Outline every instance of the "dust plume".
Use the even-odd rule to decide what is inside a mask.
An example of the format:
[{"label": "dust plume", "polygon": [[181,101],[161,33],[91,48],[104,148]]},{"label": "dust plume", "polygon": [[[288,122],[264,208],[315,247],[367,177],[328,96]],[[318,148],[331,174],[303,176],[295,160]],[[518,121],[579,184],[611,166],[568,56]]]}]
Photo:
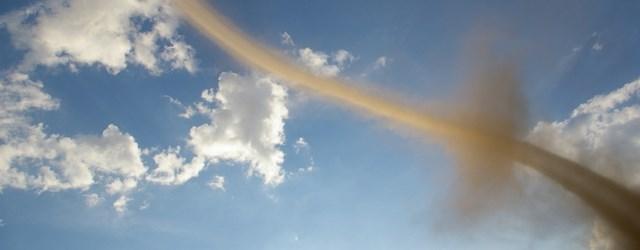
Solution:
[{"label": "dust plume", "polygon": [[[637,194],[618,184],[597,174],[578,164],[516,138],[518,116],[512,116],[508,108],[505,112],[505,116],[493,116],[493,111],[480,107],[483,112],[463,112],[455,116],[420,111],[378,93],[360,88],[353,84],[334,78],[319,77],[296,65],[289,59],[251,39],[228,22],[218,13],[201,0],[182,0],[173,2],[181,10],[188,21],[210,39],[235,58],[245,64],[262,71],[277,76],[293,87],[327,98],[335,102],[352,108],[360,113],[373,115],[424,133],[451,144],[459,153],[461,161],[471,162],[468,173],[470,182],[483,180],[496,174],[508,174],[510,163],[517,161],[542,173],[578,196],[619,231],[630,239],[640,238],[640,199]],[[499,85],[494,88],[481,90],[477,96],[480,102],[487,104],[510,95],[513,101],[521,100],[508,87],[515,79],[510,70],[498,66],[496,71],[489,70],[485,81],[495,82]],[[505,91],[506,95],[498,96],[492,95],[494,90]],[[471,168],[477,163],[488,166],[476,169]],[[499,166],[504,170],[495,170],[495,164]],[[497,107],[505,107],[504,102]]]},{"label": "dust plume", "polygon": [[[517,66],[507,60],[495,58],[490,52],[478,52],[474,50],[467,59],[471,61],[473,71],[467,74],[465,82],[457,95],[449,101],[446,109],[440,111],[457,123],[464,124],[466,130],[484,131],[506,138],[516,138],[523,134],[526,129],[527,109],[525,100],[520,88]],[[509,143],[504,144],[483,142],[478,144],[469,143],[463,138],[455,140],[445,140],[446,146],[455,161],[458,181],[452,203],[463,221],[472,221],[505,205],[505,197],[519,189],[513,171],[514,159],[514,147]]]}]

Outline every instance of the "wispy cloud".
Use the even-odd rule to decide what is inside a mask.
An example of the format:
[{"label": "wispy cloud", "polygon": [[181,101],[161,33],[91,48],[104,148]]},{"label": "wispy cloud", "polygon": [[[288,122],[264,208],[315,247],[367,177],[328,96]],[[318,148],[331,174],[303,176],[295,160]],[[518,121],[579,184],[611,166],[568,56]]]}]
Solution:
[{"label": "wispy cloud", "polygon": [[293,39],[289,33],[285,32],[284,31],[281,35],[281,44],[289,46],[295,46],[295,43]]}]

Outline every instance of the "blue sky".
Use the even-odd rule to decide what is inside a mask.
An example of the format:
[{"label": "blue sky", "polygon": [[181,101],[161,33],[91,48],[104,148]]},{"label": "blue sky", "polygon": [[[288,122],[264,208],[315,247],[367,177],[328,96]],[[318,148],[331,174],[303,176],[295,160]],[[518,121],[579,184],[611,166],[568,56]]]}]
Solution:
[{"label": "blue sky", "polygon": [[[578,200],[536,174],[518,167],[518,193],[507,195],[506,202],[475,220],[460,216],[450,204],[457,187],[455,163],[445,147],[426,137],[296,90],[270,76],[242,66],[184,22],[165,0],[142,1],[128,0],[109,1],[54,0],[48,1],[11,1],[0,4],[0,187],[0,249],[521,249],[599,249],[607,239],[606,229]],[[595,1],[401,1],[219,1],[212,4],[250,36],[284,53],[315,74],[349,79],[371,88],[379,88],[424,104],[440,101],[456,103],[456,90],[475,83],[468,76],[475,66],[473,40],[485,36],[492,38],[492,49],[517,63],[529,109],[525,139],[556,153],[588,165],[600,173],[636,189],[640,183],[637,152],[640,148],[639,63],[640,27],[636,27],[640,3]]]}]

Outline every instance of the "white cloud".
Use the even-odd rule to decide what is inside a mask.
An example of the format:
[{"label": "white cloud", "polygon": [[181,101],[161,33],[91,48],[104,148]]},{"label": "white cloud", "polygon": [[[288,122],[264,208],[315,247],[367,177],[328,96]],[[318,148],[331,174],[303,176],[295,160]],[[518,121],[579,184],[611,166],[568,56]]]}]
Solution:
[{"label": "white cloud", "polygon": [[[284,153],[278,148],[284,142],[284,121],[288,115],[288,110],[286,106],[286,89],[267,76],[252,75],[244,76],[229,72],[225,72],[219,75],[217,92],[212,89],[205,89],[201,95],[202,101],[186,108],[190,113],[183,117],[187,117],[197,114],[210,118],[210,123],[204,124],[191,128],[188,141],[188,145],[194,155],[190,161],[180,155],[180,148],[170,148],[153,156],[156,166],[147,177],[149,181],[166,185],[174,185],[181,184],[198,175],[207,164],[213,164],[222,161],[230,161],[249,164],[248,174],[261,176],[265,184],[272,185],[279,185],[284,179],[284,172],[281,165],[284,159]],[[181,105],[176,99],[173,103]]]},{"label": "white cloud", "polygon": [[212,89],[205,89],[201,94],[201,98],[207,102],[208,102],[212,103],[216,101],[216,94],[214,90]]},{"label": "white cloud", "polygon": [[571,114],[571,118],[574,118],[580,115],[584,115],[604,113],[617,108],[617,106],[626,102],[634,96],[637,95],[640,90],[640,80],[638,80],[633,82],[626,84],[622,87],[605,95],[599,95],[594,97],[585,103],[578,106]]},{"label": "white cloud", "polygon": [[306,67],[313,73],[320,76],[331,77],[337,76],[346,66],[354,60],[354,58],[351,53],[345,50],[339,50],[331,56],[323,52],[319,51],[315,51],[309,48],[298,49],[298,61],[302,63]]},{"label": "white cloud", "polygon": [[133,178],[127,178],[123,180],[122,180],[118,178],[106,185],[106,190],[108,194],[121,194],[126,193],[134,189],[137,185],[137,180]]},{"label": "white cloud", "polygon": [[[248,174],[261,176],[266,185],[277,185],[284,181],[285,173],[281,166],[284,159],[284,154],[279,147],[284,142],[284,121],[288,115],[286,100],[287,90],[270,77],[254,74],[244,76],[229,72],[220,73],[217,92],[212,89],[204,90],[201,94],[202,101],[186,107],[177,100],[170,98],[170,102],[184,109],[180,116],[186,118],[190,118],[197,114],[207,116],[212,122],[191,128],[188,143],[189,148],[196,155],[189,161],[180,155],[179,148],[162,152],[154,157],[157,166],[146,179],[150,181],[167,185],[181,184],[196,176],[208,164],[214,164],[220,161],[229,161],[249,164]],[[332,77],[337,75],[356,58],[347,50],[338,50],[330,56],[326,53],[305,48],[294,52],[298,60],[313,73],[321,76]],[[291,36],[286,32],[282,34],[283,44],[294,46]],[[303,146],[308,152],[308,145],[302,145],[305,141],[301,137],[295,146],[298,153]],[[312,171],[314,167],[312,156],[306,151],[311,165],[299,171]]]},{"label": "white cloud", "polygon": [[307,150],[309,149],[309,145],[303,137],[299,137],[294,144],[294,149],[296,153],[300,153],[301,150]]},{"label": "white cloud", "polygon": [[224,72],[219,77],[218,90],[214,96],[212,90],[204,90],[202,97],[206,102],[199,105],[216,105],[216,109],[210,108],[199,109],[211,119],[211,123],[200,125],[191,129],[188,143],[197,157],[202,157],[213,163],[224,160],[249,163],[249,175],[257,174],[264,179],[265,184],[276,185],[282,182],[284,177],[281,165],[284,159],[284,154],[278,147],[284,141],[284,121],[288,115],[288,110],[284,103],[287,95],[285,88],[278,84],[271,77],[252,75],[244,76],[228,72]]},{"label": "white cloud", "polygon": [[[153,156],[157,166],[147,177],[148,181],[168,185],[181,184],[198,175],[207,164],[213,164],[223,161],[229,161],[249,164],[248,174],[261,176],[266,185],[277,185],[284,181],[285,173],[281,166],[284,159],[284,154],[279,147],[284,142],[284,121],[288,115],[286,104],[287,90],[269,76],[257,75],[239,75],[228,71],[219,75],[218,90],[206,89],[201,94],[201,101],[186,107],[179,101],[169,97],[170,102],[184,109],[180,116],[188,119],[196,115],[205,115],[212,122],[191,128],[188,141],[189,148],[194,155],[189,162],[180,153],[180,148],[169,149]],[[330,77],[335,76],[354,60],[354,56],[346,50],[338,50],[330,56],[326,53],[306,48],[297,51],[297,60],[316,74]],[[283,44],[294,46],[291,36],[286,32],[282,34]],[[302,146],[308,151],[308,145],[303,145],[304,139],[300,138],[296,146],[297,153]],[[301,171],[313,171],[313,160],[308,152],[311,164]],[[213,185],[222,184],[224,179],[214,179]]]},{"label": "white cloud", "polygon": [[386,67],[388,61],[387,57],[383,56],[379,57],[375,60],[373,67],[374,70],[380,69]]},{"label": "white cloud", "polygon": [[285,32],[284,31],[281,35],[281,44],[289,46],[295,46],[295,43],[293,39],[289,33]]},{"label": "white cloud", "polygon": [[[43,191],[55,191],[69,189],[78,189],[85,190],[95,183],[95,175],[128,178],[127,188],[139,178],[146,170],[140,158],[140,151],[134,139],[130,135],[121,133],[117,126],[110,125],[103,131],[102,136],[80,136],[72,138],[55,135],[47,135],[43,130],[43,126],[28,126],[20,129],[19,133],[24,133],[24,137],[8,137],[5,144],[0,145],[0,188],[9,187],[28,189],[37,189]],[[109,192],[120,192],[126,189],[113,183],[108,186]],[[27,168],[39,168],[38,174],[29,174]]]},{"label": "white cloud", "polygon": [[[327,53],[320,51],[315,51],[310,48],[303,48],[292,52],[298,62],[299,62],[314,74],[326,77],[333,77],[337,75],[356,59],[349,51],[342,49],[335,51],[330,55]],[[295,48],[295,44],[292,37],[286,32],[281,33],[281,43]]]},{"label": "white cloud", "polygon": [[[539,122],[529,134],[527,139],[534,143],[563,156],[581,163],[604,175],[628,186],[635,188],[640,188],[640,169],[638,164],[640,158],[640,108],[638,97],[640,93],[640,79],[627,84],[620,88],[605,95],[599,95],[578,106],[566,120],[551,122]],[[594,249],[606,249],[611,246],[612,242],[609,235],[600,222],[596,222],[592,231],[593,235],[589,244]]]},{"label": "white cloud", "polygon": [[7,224],[5,224],[3,219],[0,219],[0,227],[3,227]]},{"label": "white cloud", "polygon": [[86,194],[84,195],[85,199],[85,204],[89,207],[94,207],[98,205],[98,204],[102,202],[103,198],[98,195],[99,194],[93,193],[89,193],[91,194]]},{"label": "white cloud", "polygon": [[[58,108],[58,102],[45,92],[41,82],[30,80],[28,74],[39,65],[49,67],[66,66],[73,72],[78,72],[78,66],[100,66],[115,74],[132,64],[141,65],[153,74],[160,74],[164,68],[183,69],[192,72],[197,70],[193,49],[176,33],[179,19],[167,0],[124,0],[102,1],[66,0],[46,0],[16,11],[0,16],[0,27],[7,30],[15,47],[25,52],[23,60],[10,71],[6,72],[0,80],[0,191],[7,187],[45,191],[55,191],[73,189],[86,190],[97,184],[104,185],[106,194],[121,195],[113,207],[122,212],[129,198],[123,196],[136,188],[140,179],[145,176],[146,170],[141,158],[142,151],[133,137],[112,124],[108,125],[100,135],[81,135],[69,137],[45,132],[45,125],[32,122],[29,113],[36,110],[53,110]],[[87,206],[94,206],[102,199],[97,193],[85,194]]]},{"label": "white cloud", "polygon": [[[157,167],[145,178],[149,181],[166,185],[174,185],[181,184],[196,176],[209,164],[214,164],[223,161],[229,161],[249,164],[248,174],[261,176],[266,185],[277,185],[284,181],[285,173],[281,166],[284,159],[284,154],[279,147],[284,142],[284,121],[288,115],[286,104],[287,90],[270,77],[256,74],[246,75],[225,72],[219,75],[218,90],[208,89],[201,92],[201,101],[187,107],[175,99],[168,97],[170,102],[185,110],[179,116],[189,119],[195,115],[204,115],[212,122],[191,128],[187,145],[194,155],[189,161],[180,154],[180,148],[169,149],[153,156]],[[297,51],[298,60],[316,74],[324,76],[335,76],[355,58],[346,50],[338,50],[331,56],[325,53],[306,48]],[[308,152],[308,146],[302,137],[294,146],[297,153],[303,148]],[[314,164],[310,153],[306,152],[311,164],[299,171],[313,171]]]},{"label": "white cloud", "polygon": [[141,205],[140,204],[139,210],[145,210],[149,208],[150,207],[150,203],[146,200],[145,199]]},{"label": "white cloud", "polygon": [[131,199],[126,196],[122,195],[124,196],[120,196],[113,204],[113,208],[116,209],[114,210],[120,214],[124,214],[122,213],[126,212],[128,203]]},{"label": "white cloud", "polygon": [[593,50],[598,51],[602,50],[604,47],[604,45],[603,44],[599,42],[595,42],[592,47]]},{"label": "white cloud", "polygon": [[640,157],[637,153],[640,149],[640,107],[635,99],[640,91],[640,80],[636,80],[606,95],[600,95],[594,97],[574,110],[567,120],[552,122],[539,122],[529,136],[530,140],[564,156],[590,166],[601,173],[633,186],[640,184],[640,174],[637,167]]},{"label": "white cloud", "polygon": [[192,47],[183,42],[179,41],[175,41],[162,52],[161,57],[164,61],[171,62],[172,69],[185,69],[189,72],[195,72],[197,69],[196,61],[194,59],[194,55],[195,53]]},{"label": "white cloud", "polygon": [[[12,73],[0,81],[0,190],[9,187],[20,189],[34,189],[40,191],[56,191],[72,189],[87,190],[98,182],[111,180],[110,184],[104,183],[108,194],[126,193],[136,187],[138,181],[146,171],[141,159],[141,151],[133,137],[120,131],[119,127],[109,124],[100,135],[82,135],[70,137],[46,133],[43,124],[33,124],[29,116],[30,111],[57,109],[58,103],[52,97],[43,92],[41,83],[29,79],[26,74]],[[103,199],[95,193],[85,195],[85,203],[90,207],[98,204]]]},{"label": "white cloud", "polygon": [[[52,110],[58,108],[58,102],[42,90],[42,83],[30,80],[26,74],[39,65],[49,66],[66,65],[74,72],[82,65],[99,65],[116,74],[132,63],[140,64],[154,74],[161,74],[163,61],[175,69],[183,68],[191,72],[196,70],[192,49],[175,33],[178,20],[165,0],[151,0],[147,1],[121,0],[112,1],[50,0],[30,6],[22,11],[16,11],[0,17],[0,22],[11,34],[14,46],[25,51],[25,57],[16,70],[0,82],[0,142],[0,190],[7,187],[53,191],[72,189],[86,190],[97,183],[103,184],[108,195],[121,195],[113,207],[123,212],[129,199],[126,195],[137,186],[142,177],[151,182],[168,185],[181,184],[198,175],[206,164],[226,160],[250,164],[248,175],[259,175],[268,185],[276,185],[282,182],[285,176],[281,166],[285,154],[278,148],[284,141],[283,127],[288,111],[285,105],[286,90],[268,76],[241,76],[231,73],[221,73],[218,91],[206,90],[202,93],[203,102],[187,107],[182,115],[187,118],[197,114],[208,116],[212,122],[191,129],[188,145],[195,155],[189,161],[180,155],[180,148],[170,148],[155,154],[152,158],[157,167],[148,175],[141,158],[143,152],[131,135],[121,132],[117,126],[109,124],[101,136],[83,135],[70,137],[46,133],[44,124],[34,124],[27,114],[33,110]],[[313,71],[323,76],[334,76],[355,59],[347,50],[336,51],[332,56],[306,48],[299,51],[299,59]],[[101,199],[97,194],[88,194],[86,204],[93,204]],[[182,105],[174,99],[169,101]]]},{"label": "white cloud", "polygon": [[42,82],[31,81],[26,74],[11,73],[4,79],[0,79],[0,139],[7,140],[20,128],[29,126],[29,120],[25,113],[37,110],[52,110],[58,108],[58,101],[53,98],[42,90],[43,86]]},{"label": "white cloud", "polygon": [[212,180],[207,184],[211,189],[216,190],[220,190],[225,191],[225,178],[222,176],[217,175],[212,178]]},{"label": "white cloud", "polygon": [[182,184],[194,177],[198,176],[199,172],[205,167],[205,161],[203,157],[193,157],[189,163],[186,163],[186,159],[180,156],[180,147],[173,149],[170,148],[155,155],[153,159],[156,164],[156,168],[147,176],[147,180],[156,183],[164,185],[177,185]]},{"label": "white cloud", "polygon": [[348,64],[354,61],[355,59],[355,57],[349,52],[345,50],[341,49],[335,52],[334,51],[332,58],[335,63],[337,63],[337,65],[341,67],[346,64]]},{"label": "white cloud", "polygon": [[[18,68],[19,72],[28,72],[38,65],[50,66],[67,65],[72,69],[77,69],[75,65],[101,65],[111,72],[116,73],[124,69],[128,63],[135,63],[143,66],[156,75],[161,72],[159,59],[177,68],[185,69],[192,72],[196,69],[191,47],[183,42],[180,36],[176,34],[179,19],[167,0],[149,0],[145,1],[129,0],[95,1],[73,0],[48,0],[30,6],[25,9],[12,12],[0,17],[0,24],[4,25],[10,33],[14,46],[26,51],[25,58]],[[160,58],[156,54],[161,54]]]},{"label": "white cloud", "polygon": [[43,124],[33,124],[28,116],[29,112],[36,110],[50,110],[58,107],[57,101],[42,91],[42,83],[30,80],[25,74],[13,73],[0,81],[0,190],[9,187],[24,189],[36,189],[42,191],[55,191],[69,189],[78,189],[85,190],[95,183],[97,176],[112,178],[126,178],[130,184],[140,178],[146,170],[140,158],[141,152],[133,137],[120,131],[116,125],[108,125],[101,136],[84,135],[71,137],[45,133]]}]

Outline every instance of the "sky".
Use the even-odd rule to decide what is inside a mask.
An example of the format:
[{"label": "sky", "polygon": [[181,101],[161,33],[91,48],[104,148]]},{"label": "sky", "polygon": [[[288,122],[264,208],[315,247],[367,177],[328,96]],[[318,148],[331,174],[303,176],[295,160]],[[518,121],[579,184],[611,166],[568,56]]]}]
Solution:
[{"label": "sky", "polygon": [[[0,4],[0,236],[0,249],[507,249],[616,249],[607,227],[573,196],[527,167],[515,164],[513,186],[478,216],[461,215],[452,204],[460,185],[455,160],[448,148],[429,137],[294,88],[275,77],[240,64],[188,24],[167,0],[119,0],[109,1],[53,0],[45,1],[6,1]],[[629,1],[401,1],[230,1],[216,0],[210,4],[250,36],[281,53],[319,77],[337,77],[408,100],[418,108],[441,102],[454,105],[466,101],[457,93],[466,87],[483,88],[472,72],[482,62],[477,41],[515,66],[528,104],[523,139],[578,162],[633,189],[640,187],[640,80],[639,28],[637,13],[640,3]]]}]

